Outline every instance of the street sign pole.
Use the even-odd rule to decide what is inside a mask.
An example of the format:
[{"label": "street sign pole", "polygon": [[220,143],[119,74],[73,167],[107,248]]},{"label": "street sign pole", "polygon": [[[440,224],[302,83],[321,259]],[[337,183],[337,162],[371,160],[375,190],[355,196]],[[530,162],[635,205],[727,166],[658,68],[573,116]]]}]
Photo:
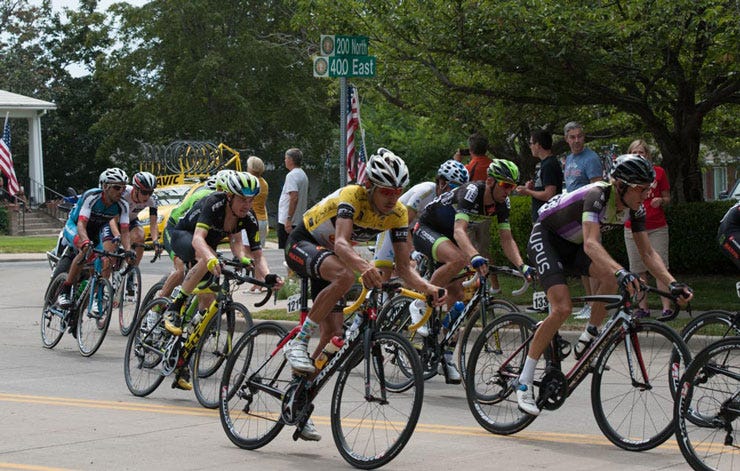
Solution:
[{"label": "street sign pole", "polygon": [[347,183],[347,170],[346,166],[347,146],[347,101],[347,81],[346,77],[339,77],[340,97],[340,120],[339,171],[339,176],[340,188],[344,187]]}]

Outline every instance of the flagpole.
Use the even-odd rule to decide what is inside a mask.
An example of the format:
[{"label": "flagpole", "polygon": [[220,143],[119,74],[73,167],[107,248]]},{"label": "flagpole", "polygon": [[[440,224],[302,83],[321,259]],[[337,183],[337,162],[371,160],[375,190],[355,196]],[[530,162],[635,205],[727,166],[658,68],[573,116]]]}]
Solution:
[{"label": "flagpole", "polygon": [[[362,154],[366,159],[369,158],[367,152],[365,142],[365,132],[361,120],[361,105],[359,95],[359,89],[355,87],[356,90],[357,110],[358,128],[360,133]],[[360,176],[360,171],[359,160],[360,152],[355,152],[355,161],[354,163],[357,170],[357,183],[361,185]]]},{"label": "flagpole", "polygon": [[340,119],[339,172],[339,176],[340,188],[346,186],[347,182],[347,168],[346,164],[347,148],[347,79],[344,77],[340,77],[339,81],[340,93]]}]

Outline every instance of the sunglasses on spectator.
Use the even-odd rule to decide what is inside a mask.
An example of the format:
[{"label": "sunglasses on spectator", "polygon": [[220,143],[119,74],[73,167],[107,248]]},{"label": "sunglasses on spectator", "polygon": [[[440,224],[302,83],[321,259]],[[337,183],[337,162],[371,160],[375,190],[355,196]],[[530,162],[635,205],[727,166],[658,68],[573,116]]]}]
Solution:
[{"label": "sunglasses on spectator", "polygon": [[378,186],[377,189],[380,194],[385,197],[399,197],[402,193],[404,188],[400,187],[396,188]]},{"label": "sunglasses on spectator", "polygon": [[514,189],[517,185],[514,183],[507,182],[503,181],[498,181],[497,183],[499,187],[501,187],[506,190],[510,189]]}]

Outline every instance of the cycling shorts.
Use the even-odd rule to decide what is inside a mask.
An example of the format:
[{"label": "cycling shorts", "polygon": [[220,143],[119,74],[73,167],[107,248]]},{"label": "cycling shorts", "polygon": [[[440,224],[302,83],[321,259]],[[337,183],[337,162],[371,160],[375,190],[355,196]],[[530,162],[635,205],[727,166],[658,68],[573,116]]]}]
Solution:
[{"label": "cycling shorts", "polygon": [[591,261],[584,251],[583,244],[574,243],[560,237],[544,227],[540,223],[536,223],[533,227],[527,246],[527,252],[530,262],[537,270],[541,287],[546,291],[552,286],[566,283],[566,276],[579,276],[588,275]]},{"label": "cycling shorts", "polygon": [[451,241],[454,245],[455,241],[426,225],[421,223],[417,223],[413,230],[413,244],[415,249],[419,252],[425,255],[436,263],[438,262],[445,263],[438,259],[436,254],[437,248],[440,244],[446,241]]}]

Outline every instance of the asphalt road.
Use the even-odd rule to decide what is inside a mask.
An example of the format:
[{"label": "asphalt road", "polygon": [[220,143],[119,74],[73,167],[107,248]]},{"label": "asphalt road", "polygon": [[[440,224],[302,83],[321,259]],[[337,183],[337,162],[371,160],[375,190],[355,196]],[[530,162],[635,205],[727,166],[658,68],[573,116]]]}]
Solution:
[{"label": "asphalt road", "polygon": [[[39,333],[41,298],[50,277],[47,263],[37,262],[0,262],[0,434],[0,469],[46,470],[61,469],[220,469],[253,469],[320,470],[349,468],[337,451],[331,436],[328,407],[332,384],[322,391],[313,418],[324,439],[319,443],[293,442],[288,428],[271,443],[258,451],[245,451],[233,446],[222,431],[217,412],[201,408],[192,393],[170,389],[168,379],[149,398],[132,397],[125,385],[122,359],[126,340],[112,327],[100,351],[90,358],[82,358],[72,337],[67,334],[53,351],[42,348]],[[627,468],[637,470],[689,469],[672,439],[650,452],[632,453],[617,448],[603,437],[594,420],[590,402],[590,381],[585,381],[560,410],[544,413],[525,431],[506,437],[492,435],[479,427],[469,411],[461,385],[446,385],[438,376],[426,382],[423,413],[409,445],[385,469],[409,470],[490,469],[606,470]],[[142,263],[145,286],[169,270],[166,261],[154,264]],[[267,250],[271,266],[280,274],[281,252]]]}]

